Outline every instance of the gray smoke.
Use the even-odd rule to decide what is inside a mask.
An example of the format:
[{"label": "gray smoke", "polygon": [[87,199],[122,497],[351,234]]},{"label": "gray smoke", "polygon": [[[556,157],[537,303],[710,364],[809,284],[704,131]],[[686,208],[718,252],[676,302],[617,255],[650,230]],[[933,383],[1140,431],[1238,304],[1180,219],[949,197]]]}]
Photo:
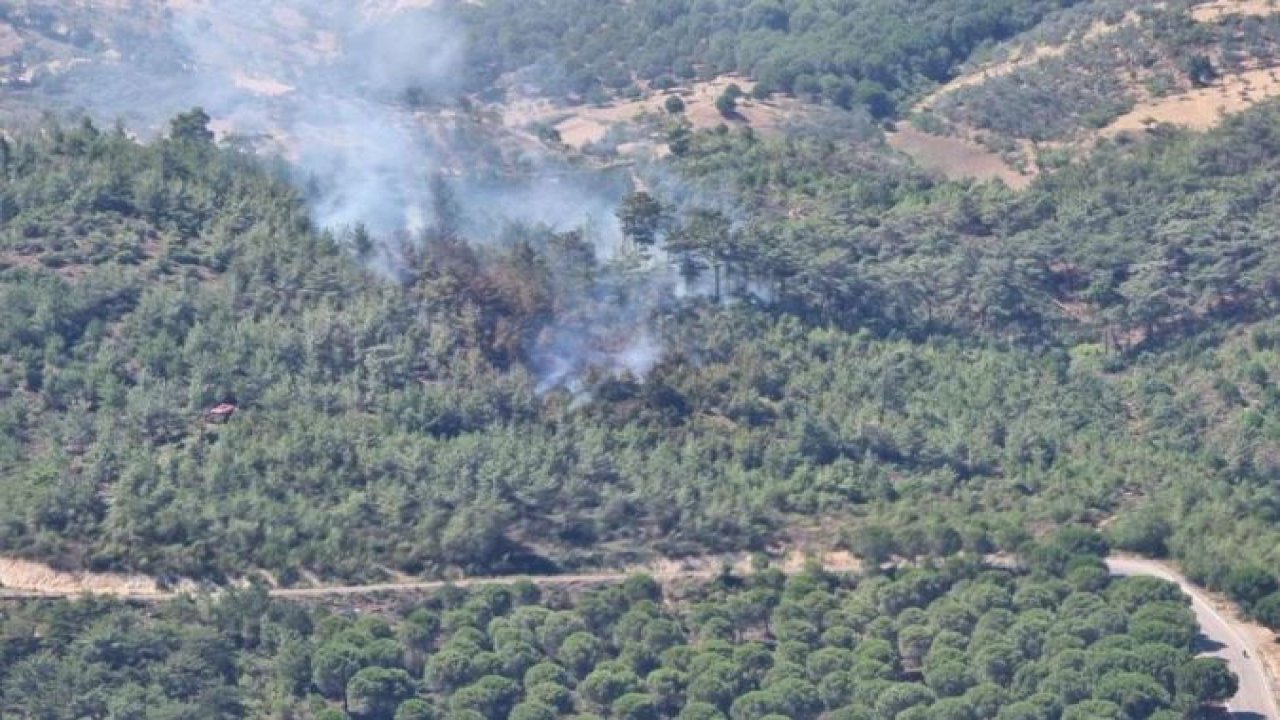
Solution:
[{"label": "gray smoke", "polygon": [[[520,152],[521,179],[508,172],[468,173],[502,164],[489,138],[476,139],[459,102],[464,65],[463,30],[421,0],[170,0],[156,27],[143,36],[132,30],[105,58],[55,78],[47,87],[61,102],[107,121],[122,119],[131,127],[162,131],[169,118],[192,107],[204,107],[221,133],[250,138],[261,148],[285,156],[308,191],[317,225],[339,231],[360,224],[387,244],[374,264],[395,271],[394,238],[414,237],[433,223],[432,177],[446,177],[455,192],[464,235],[477,241],[497,237],[513,223],[561,231],[582,229],[601,263],[630,262],[623,280],[592,289],[579,309],[570,309],[540,336],[529,357],[542,389],[578,388],[589,373],[645,375],[658,363],[663,347],[647,323],[675,296],[690,291],[660,258],[627,259],[615,209],[632,186],[631,177],[576,170],[528,147]],[[698,195],[665,173],[655,193],[687,203]]]},{"label": "gray smoke", "polygon": [[456,94],[463,57],[460,30],[425,8],[380,15],[377,6],[332,0],[197,0],[170,4],[166,27],[145,47],[66,79],[61,88],[66,98],[98,115],[125,117],[134,126],[160,128],[166,118],[198,104],[211,114],[220,130],[265,140],[270,148],[282,153],[319,191],[313,202],[318,225],[337,227],[363,222],[376,236],[418,230],[427,222],[427,179],[440,170],[440,155],[402,99],[411,89],[422,97],[444,99]]}]

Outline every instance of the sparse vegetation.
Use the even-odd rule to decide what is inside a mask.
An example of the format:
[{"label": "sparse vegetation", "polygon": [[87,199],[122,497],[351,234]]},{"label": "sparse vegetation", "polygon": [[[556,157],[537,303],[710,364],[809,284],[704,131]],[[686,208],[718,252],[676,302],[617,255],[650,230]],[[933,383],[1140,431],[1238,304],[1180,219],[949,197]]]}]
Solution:
[{"label": "sparse vegetation", "polygon": [[[1029,58],[980,81],[966,82],[937,96],[931,107],[952,133],[971,128],[986,131],[992,139],[1024,139],[1037,142],[1082,140],[1087,134],[1106,127],[1145,101],[1168,97],[1213,84],[1224,74],[1273,65],[1280,42],[1280,18],[1231,14],[1208,24],[1193,21],[1186,7],[1146,8],[1108,26],[1107,4],[1092,5],[1102,16],[1083,15],[1103,24],[1090,26],[1077,19],[1074,32],[1079,38],[1065,45],[1036,46],[1030,38],[1020,44]],[[1069,31],[1057,36],[1041,34],[1035,39],[1044,42],[1072,37]],[[1060,50],[1036,55],[1036,48],[1055,47]]]}]

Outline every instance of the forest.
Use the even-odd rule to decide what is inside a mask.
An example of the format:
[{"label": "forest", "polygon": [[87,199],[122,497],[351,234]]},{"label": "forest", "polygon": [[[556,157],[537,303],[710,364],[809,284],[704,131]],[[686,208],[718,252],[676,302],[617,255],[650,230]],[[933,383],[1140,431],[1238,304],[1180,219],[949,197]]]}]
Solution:
[{"label": "forest", "polygon": [[[587,377],[590,403],[568,390],[542,391],[530,357],[547,328],[585,313],[575,282],[618,283],[591,301],[613,309],[635,273],[594,260],[580,234],[514,227],[501,242],[472,245],[444,227],[403,250],[406,268],[393,278],[358,263],[360,237],[316,231],[296,190],[245,153],[215,146],[191,115],[175,120],[172,138],[148,146],[85,122],[6,141],[0,339],[4,376],[0,544],[55,565],[215,580],[267,570],[289,585],[305,570],[345,580],[385,577],[385,568],[418,574],[586,567],[645,557],[762,549],[820,518],[853,518],[847,547],[864,519],[893,528],[895,554],[920,554],[931,536],[959,536],[970,551],[1017,550],[1031,524],[1097,523],[1118,513],[1123,546],[1177,556],[1209,588],[1231,589],[1234,574],[1275,567],[1277,397],[1273,376],[1280,330],[1268,316],[1277,296],[1272,204],[1277,109],[1266,107],[1206,136],[1176,133],[1102,153],[1015,196],[999,187],[941,183],[906,167],[822,142],[706,133],[680,161],[691,177],[735,176],[758,215],[716,236],[714,211],[693,212],[662,235],[683,271],[724,271],[723,298],[698,294],[654,308],[653,326],[667,350],[649,374]],[[1280,605],[1274,579],[1236,596],[1273,614]],[[227,401],[241,409],[227,425],[206,423],[205,411]]]},{"label": "forest", "polygon": [[895,114],[899,101],[931,85],[948,80],[974,51],[1030,28],[1054,10],[1074,4],[1075,0],[772,0],[641,0],[620,5],[586,0],[500,1],[479,3],[456,1],[448,7],[464,18],[469,32],[480,41],[472,44],[471,70],[476,88],[494,88],[496,78],[516,70],[547,93],[596,101],[636,91],[638,82],[659,88],[733,72],[751,76],[761,97],[778,91],[846,107],[861,107],[882,118]]},{"label": "forest", "polygon": [[[940,178],[891,150],[883,134],[911,103],[1022,32],[1083,32],[1097,7],[1065,0],[539,0],[442,3],[469,33],[467,97],[412,113],[444,115],[479,146],[502,91],[531,83],[560,103],[604,101],[736,72],[756,90],[829,106],[804,122],[764,132],[734,121],[698,131],[671,111],[657,119],[660,160],[568,156],[553,167],[621,192],[612,216],[566,228],[533,221],[498,223],[469,179],[443,170],[421,173],[432,207],[421,227],[390,234],[316,221],[317,185],[196,107],[175,116],[153,137],[78,112],[0,130],[0,554],[65,570],[145,574],[165,586],[223,590],[147,604],[100,599],[0,601],[0,716],[25,718],[584,719],[1082,720],[1213,717],[1238,682],[1224,665],[1197,656],[1195,616],[1174,584],[1109,576],[1101,559],[1114,550],[1163,558],[1258,622],[1280,631],[1280,227],[1280,102],[1263,103],[1201,133],[1155,123],[1056,162],[1026,188]],[[725,564],[714,580],[670,584],[642,574],[602,587],[452,586],[435,593],[285,603],[266,588],[616,570],[668,560]],[[1078,52],[1192,48],[1185,65],[1150,64],[1151,77],[1197,69],[1199,53],[1270,51],[1274,20],[1236,19],[1202,32],[1155,10],[1143,22]],[[1125,104],[1106,88],[1077,87],[1081,116],[995,107],[970,88],[961,108],[1030,138],[1063,138]],[[865,572],[782,571],[789,552],[848,552]],[[1052,63],[1006,82],[1054,85]],[[521,164],[492,161],[478,169],[496,178]]]},{"label": "forest", "polygon": [[0,710],[22,717],[55,720],[89,717],[205,718],[280,717],[369,720],[616,718],[631,720],[764,720],[768,718],[859,720],[1047,720],[1166,719],[1198,717],[1235,692],[1237,681],[1220,660],[1193,657],[1196,623],[1179,588],[1155,578],[1112,578],[1096,553],[1107,545],[1096,533],[1070,531],[1028,547],[1019,570],[986,568],[979,560],[952,558],[860,578],[827,574],[815,567],[791,576],[765,566],[743,577],[726,572],[713,582],[667,592],[652,577],[635,574],[619,585],[576,592],[543,592],[529,583],[469,590],[455,588],[418,599],[399,598],[379,612],[364,614],[270,600],[257,588],[205,601],[178,601],[145,611],[105,600],[34,604],[0,613]]}]

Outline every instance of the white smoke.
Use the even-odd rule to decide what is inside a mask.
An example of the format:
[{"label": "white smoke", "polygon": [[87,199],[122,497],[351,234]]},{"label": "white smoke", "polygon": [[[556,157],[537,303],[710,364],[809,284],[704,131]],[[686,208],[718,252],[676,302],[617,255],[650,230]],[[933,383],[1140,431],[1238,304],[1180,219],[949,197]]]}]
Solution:
[{"label": "white smoke", "polygon": [[[572,170],[548,157],[523,158],[527,177],[468,178],[465,172],[493,155],[470,138],[453,135],[442,118],[457,115],[465,60],[464,31],[439,12],[404,1],[280,0],[170,0],[164,24],[145,38],[132,37],[114,57],[69,73],[52,88],[64,103],[108,121],[120,118],[132,127],[162,131],[168,118],[198,105],[206,110],[220,132],[251,138],[288,159],[308,193],[317,225],[338,230],[361,225],[381,241],[415,236],[433,224],[432,177],[447,176],[456,196],[463,233],[473,239],[495,238],[511,223],[542,226],[557,231],[584,229],[604,264],[621,256],[625,247],[615,209],[632,184],[629,178]],[[543,389],[578,386],[590,372],[643,377],[659,362],[663,346],[646,323],[682,289],[673,272],[653,262],[630,276],[628,291],[605,303],[596,298],[569,312],[543,333],[530,357]],[[654,192],[669,201],[688,203],[694,194],[671,178]],[[394,262],[388,250],[376,262]]]},{"label": "white smoke", "polygon": [[408,8],[389,13],[387,6],[325,0],[186,0],[170,3],[158,21],[165,25],[146,34],[116,37],[121,49],[52,81],[51,89],[63,104],[109,121],[119,118],[137,130],[158,132],[173,115],[199,105],[214,118],[217,131],[266,140],[269,148],[282,153],[320,193],[313,199],[316,222],[324,227],[362,223],[377,236],[422,229],[429,215],[428,179],[440,169],[440,153],[403,100],[410,91],[426,101],[446,102],[457,95],[464,60],[461,30],[430,9]]}]

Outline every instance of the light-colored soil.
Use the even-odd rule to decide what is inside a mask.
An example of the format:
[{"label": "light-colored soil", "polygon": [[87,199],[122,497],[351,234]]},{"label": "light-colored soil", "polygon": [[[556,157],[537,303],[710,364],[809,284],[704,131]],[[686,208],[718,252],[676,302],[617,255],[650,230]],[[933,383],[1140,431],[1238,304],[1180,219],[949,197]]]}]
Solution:
[{"label": "light-colored soil", "polygon": [[266,76],[251,75],[241,72],[235,72],[231,78],[235,86],[255,94],[272,97],[281,96],[291,92],[295,89],[287,84]]},{"label": "light-colored soil", "polygon": [[[904,124],[896,132],[886,135],[890,145],[914,158],[918,164],[954,180],[971,179],[986,180],[999,179],[1013,189],[1024,189],[1034,179],[1034,174],[1025,173],[1012,166],[1001,156],[967,137],[973,133],[971,128],[957,127],[957,136],[938,136]],[[913,109],[917,112],[929,111],[939,98],[958,89],[978,85],[1047,59],[1064,56],[1070,45],[1024,45],[1018,47],[1010,57],[959,76],[922,99]],[[1121,22],[1109,25],[1098,20],[1084,35],[1082,41],[1092,40],[1139,21],[1137,14],[1130,11]]]},{"label": "light-colored soil", "polygon": [[939,173],[950,179],[957,180],[969,178],[981,180],[1000,180],[1013,189],[1025,188],[1032,181],[1033,176],[1021,173],[1009,165],[997,154],[971,141],[957,137],[941,136],[926,133],[904,123],[896,131],[887,134],[887,139],[892,147],[910,156],[921,166]]},{"label": "light-colored soil", "polygon": [[[156,581],[145,576],[110,573],[70,572],[58,571],[42,563],[12,558],[0,558],[0,592],[14,590],[65,596],[86,593],[120,596],[145,595],[155,595],[163,592]],[[188,583],[187,588],[194,589],[194,585]]]},{"label": "light-colored soil", "polygon": [[[302,576],[312,587],[281,588],[270,573],[258,573],[272,596],[301,598],[398,592],[426,592],[452,584],[461,587],[512,583],[523,579],[547,586],[572,586],[620,582],[631,574],[646,573],[661,581],[702,580],[716,577],[726,565],[739,575],[754,572],[751,555],[733,554],[673,559],[661,559],[612,571],[543,576],[459,577],[446,580],[423,581],[395,572],[389,582],[361,585],[329,585],[309,571]],[[182,593],[198,593],[200,585],[185,580],[175,587],[163,588],[153,579],[140,575],[59,571],[39,562],[0,557],[0,599],[39,598],[72,598],[86,593],[147,601],[171,599]],[[796,548],[780,554],[775,565],[790,575],[801,572],[815,559],[829,572],[852,573],[862,571],[862,563],[850,553],[843,551],[807,552]],[[240,580],[232,586],[243,587],[246,583]]]},{"label": "light-colored soil", "polygon": [[[916,110],[927,110],[941,96],[961,88],[980,85],[991,79],[1009,74],[1021,68],[1035,64],[1045,59],[1064,56],[1071,45],[1040,45],[1030,46],[1024,45],[1018,47],[1014,54],[1006,59],[980,67],[973,71],[959,76],[937,89],[917,104]],[[1140,19],[1136,13],[1128,12],[1123,20],[1111,25],[1098,21],[1086,33],[1081,41],[1089,41],[1116,31],[1121,28],[1137,23]]]},{"label": "light-colored soil", "polygon": [[1138,104],[1133,110],[1117,119],[1099,133],[1105,137],[1122,132],[1140,130],[1152,123],[1168,123],[1199,130],[1209,129],[1219,124],[1226,115],[1241,112],[1269,98],[1280,96],[1280,71],[1273,68],[1251,70],[1238,74],[1226,76],[1213,86],[1193,89],[1181,94],[1151,100]]},{"label": "light-colored soil", "polygon": [[723,124],[742,124],[766,134],[777,131],[786,119],[800,110],[798,101],[783,99],[760,101],[744,98],[738,102],[738,118],[726,119],[715,107],[716,100],[730,84],[736,84],[747,94],[755,86],[751,80],[727,74],[716,79],[667,92],[655,93],[634,101],[616,101],[605,105],[564,107],[545,100],[519,100],[508,103],[499,108],[505,126],[512,128],[524,128],[540,124],[554,127],[566,145],[580,149],[605,138],[610,128],[646,118],[668,118],[664,105],[669,95],[679,96],[686,105],[684,116],[695,129],[710,129]]},{"label": "light-colored soil", "polygon": [[1247,15],[1266,16],[1280,12],[1280,4],[1269,0],[1215,0],[1215,1],[1195,6],[1191,10],[1192,19],[1202,22],[1212,22],[1229,15]]},{"label": "light-colored soil", "polygon": [[780,567],[785,573],[792,574],[801,572],[813,562],[817,561],[823,568],[831,572],[844,573],[854,573],[861,572],[864,566],[860,560],[847,551],[833,551],[816,554],[805,552],[801,550],[792,550],[785,555],[780,563]]},{"label": "light-colored soil", "polygon": [[0,22],[0,59],[5,59],[13,57],[19,54],[22,50],[24,46],[24,41],[16,30],[9,24]]},{"label": "light-colored soil", "polygon": [[[1280,68],[1254,68],[1225,75],[1211,87],[1187,88],[1163,97],[1149,97],[1143,88],[1134,86],[1140,99],[1134,108],[1101,130],[1084,133],[1067,143],[1047,143],[1044,147],[1069,148],[1083,155],[1090,152],[1099,139],[1141,130],[1161,122],[1197,130],[1207,130],[1219,125],[1227,116],[1244,111],[1263,101],[1280,96]],[[964,126],[951,128],[955,137],[938,137],[908,126],[889,136],[889,143],[915,158],[918,163],[951,178],[1001,179],[1014,188],[1025,187],[1033,177],[1007,164],[1004,159],[973,141],[975,129]],[[916,111],[927,111],[941,97],[960,88],[974,86],[1052,57],[1062,57],[1069,47],[1065,45],[1019,46],[1007,59],[981,67],[957,78],[936,90],[916,105]],[[1280,12],[1280,0],[1216,0],[1191,8],[1190,15],[1199,22],[1212,22],[1228,15],[1268,15]],[[1098,22],[1084,35],[1084,40],[1094,39],[1141,20],[1131,11],[1120,24],[1108,25]],[[1034,153],[1034,147],[1023,148],[1026,158]]]}]

